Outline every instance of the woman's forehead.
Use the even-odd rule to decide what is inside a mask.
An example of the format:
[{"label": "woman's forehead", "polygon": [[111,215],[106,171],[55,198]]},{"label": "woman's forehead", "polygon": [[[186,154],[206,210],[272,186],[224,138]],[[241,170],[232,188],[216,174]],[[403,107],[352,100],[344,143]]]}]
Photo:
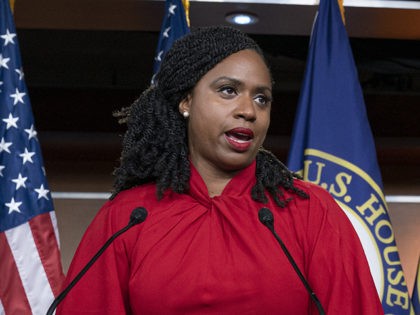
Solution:
[{"label": "woman's forehead", "polygon": [[217,78],[229,78],[233,81],[236,80],[240,81],[247,80],[252,80],[259,81],[262,85],[271,87],[271,74],[265,62],[259,53],[253,50],[242,50],[227,57],[217,64],[204,75],[199,82],[204,79],[213,80]]}]

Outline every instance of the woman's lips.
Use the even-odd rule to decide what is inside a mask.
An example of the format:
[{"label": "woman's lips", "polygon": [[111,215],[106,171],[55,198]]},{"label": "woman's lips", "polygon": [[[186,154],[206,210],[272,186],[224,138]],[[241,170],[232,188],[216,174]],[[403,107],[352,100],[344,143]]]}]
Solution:
[{"label": "woman's lips", "polygon": [[230,130],[225,133],[225,137],[227,141],[236,151],[243,152],[247,150],[248,150],[252,143],[254,136],[254,134],[252,130],[248,128],[235,128]]}]

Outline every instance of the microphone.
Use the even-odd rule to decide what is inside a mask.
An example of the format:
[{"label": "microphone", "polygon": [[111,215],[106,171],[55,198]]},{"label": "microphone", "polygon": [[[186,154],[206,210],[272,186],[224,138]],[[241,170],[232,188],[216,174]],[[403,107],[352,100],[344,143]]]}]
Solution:
[{"label": "microphone", "polygon": [[147,210],[143,207],[140,207],[133,209],[128,223],[125,227],[113,234],[99,250],[85,266],[75,277],[68,285],[54,300],[47,311],[46,315],[52,315],[54,311],[57,307],[60,302],[64,299],[69,292],[75,285],[91,267],[96,261],[111,244],[116,238],[128,230],[132,227],[145,221],[147,214]]},{"label": "microphone", "polygon": [[316,306],[320,315],[325,315],[325,312],[318,298],[315,293],[312,289],[297,265],[290,253],[281,239],[274,229],[274,217],[270,209],[264,207],[260,209],[258,214],[260,222],[266,226],[272,233],[280,245],[283,251],[287,257],[290,263],[299,277],[301,281],[305,287]]}]

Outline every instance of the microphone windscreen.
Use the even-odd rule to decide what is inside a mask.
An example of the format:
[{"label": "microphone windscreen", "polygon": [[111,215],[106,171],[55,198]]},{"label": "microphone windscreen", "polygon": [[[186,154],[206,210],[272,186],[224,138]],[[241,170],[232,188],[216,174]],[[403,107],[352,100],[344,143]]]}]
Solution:
[{"label": "microphone windscreen", "polygon": [[258,214],[259,218],[260,221],[265,225],[269,224],[273,224],[274,222],[274,218],[272,213],[270,210],[270,209],[264,207],[260,209]]},{"label": "microphone windscreen", "polygon": [[130,216],[130,223],[134,225],[137,224],[144,222],[147,216],[147,210],[143,207],[138,207],[134,209],[133,210]]}]

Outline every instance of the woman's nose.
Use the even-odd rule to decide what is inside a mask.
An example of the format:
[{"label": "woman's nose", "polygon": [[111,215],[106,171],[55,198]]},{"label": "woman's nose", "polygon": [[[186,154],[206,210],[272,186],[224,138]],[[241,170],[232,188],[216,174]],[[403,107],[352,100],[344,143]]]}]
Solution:
[{"label": "woman's nose", "polygon": [[247,121],[255,121],[256,119],[256,111],[254,101],[253,99],[247,96],[243,96],[238,100],[238,104],[235,111],[235,117],[237,118],[241,118]]}]

